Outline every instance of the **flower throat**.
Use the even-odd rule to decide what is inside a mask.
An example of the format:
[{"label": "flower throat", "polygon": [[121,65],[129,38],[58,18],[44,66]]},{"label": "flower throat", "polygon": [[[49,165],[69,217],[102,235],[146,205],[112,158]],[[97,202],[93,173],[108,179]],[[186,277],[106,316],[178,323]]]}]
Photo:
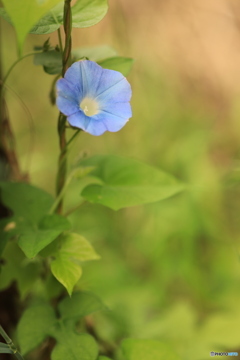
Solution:
[{"label": "flower throat", "polygon": [[81,110],[85,113],[85,115],[90,117],[96,115],[99,111],[98,103],[93,99],[86,97],[81,101],[80,106]]}]

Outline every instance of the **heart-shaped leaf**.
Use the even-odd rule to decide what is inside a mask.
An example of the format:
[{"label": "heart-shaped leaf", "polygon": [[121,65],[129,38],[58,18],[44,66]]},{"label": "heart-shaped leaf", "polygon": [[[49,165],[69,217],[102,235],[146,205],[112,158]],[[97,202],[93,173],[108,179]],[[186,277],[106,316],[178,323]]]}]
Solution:
[{"label": "heart-shaped leaf", "polygon": [[39,20],[46,14],[55,6],[63,0],[47,0],[43,1],[33,0],[2,0],[2,1],[7,12],[16,31],[20,51],[21,51],[26,36],[31,29],[37,22]]},{"label": "heart-shaped leaf", "polygon": [[81,166],[95,166],[95,168],[91,173],[91,175],[101,180],[102,184],[91,184],[84,188],[81,195],[90,202],[102,204],[116,210],[126,207],[131,206],[154,202],[165,199],[183,190],[184,186],[172,176],[160,170],[133,159],[110,155],[102,156],[95,156],[81,162]]}]

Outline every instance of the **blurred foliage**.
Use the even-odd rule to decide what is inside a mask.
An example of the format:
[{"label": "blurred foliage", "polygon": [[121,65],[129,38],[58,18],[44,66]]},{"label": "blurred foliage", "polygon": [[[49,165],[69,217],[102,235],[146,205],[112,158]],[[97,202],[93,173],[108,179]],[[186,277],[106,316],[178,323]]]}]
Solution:
[{"label": "blurred foliage", "polygon": [[[233,92],[230,97],[214,91],[209,82],[193,81],[194,87],[189,86],[189,74],[174,69],[172,73],[163,61],[159,61],[159,44],[151,41],[149,31],[147,40],[138,38],[142,33],[140,27],[145,8],[141,1],[139,13],[134,12],[132,4],[126,11],[126,0],[114,5],[112,0],[109,14],[102,22],[91,29],[78,31],[72,39],[79,46],[99,45],[104,42],[119,49],[120,55],[125,55],[126,48],[135,61],[129,80],[133,88],[133,118],[121,132],[96,138],[82,133],[71,151],[72,163],[88,154],[108,153],[126,155],[145,161],[171,173],[188,184],[190,190],[158,203],[121,210],[116,212],[99,205],[82,204],[78,211],[69,216],[75,230],[91,241],[101,257],[101,261],[85,264],[86,270],[78,285],[79,289],[95,291],[113,311],[95,315],[93,320],[101,338],[113,344],[127,337],[138,338],[150,338],[163,341],[174,349],[182,359],[208,359],[210,351],[240,351],[239,329],[240,325],[239,249],[240,227],[239,217],[240,205],[240,147],[239,117],[240,111]],[[7,101],[17,139],[18,152],[22,166],[28,172],[33,183],[53,193],[58,147],[56,133],[57,109],[51,107],[47,96],[43,89],[50,87],[52,77],[43,73],[43,69],[33,67],[31,58],[20,63],[9,80],[9,88],[14,84],[20,97],[28,106],[34,120],[29,119],[18,99],[9,90]],[[14,34],[8,23],[2,23],[6,36],[3,42],[5,68],[15,57],[15,52],[7,46],[14,40]],[[81,191],[78,180],[74,179],[69,190],[65,206],[66,211],[79,204]],[[42,45],[43,40],[35,36],[30,36],[26,48],[30,51],[34,45]],[[123,354],[119,350],[116,360],[122,360]],[[210,64],[207,72],[198,76],[212,74]],[[154,1],[149,2],[152,11]],[[136,20],[135,28],[130,22]],[[51,41],[57,41],[53,34]],[[161,19],[160,8],[157,16]],[[191,54],[191,44],[187,45]]]}]

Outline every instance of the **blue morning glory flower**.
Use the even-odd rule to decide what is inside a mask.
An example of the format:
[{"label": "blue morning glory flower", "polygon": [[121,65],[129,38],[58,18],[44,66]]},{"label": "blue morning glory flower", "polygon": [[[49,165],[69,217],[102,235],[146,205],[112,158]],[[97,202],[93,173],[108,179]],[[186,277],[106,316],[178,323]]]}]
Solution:
[{"label": "blue morning glory flower", "polygon": [[124,76],[119,72],[112,70],[104,69],[96,63],[88,60],[83,60],[74,63],[66,72],[64,78],[58,80],[56,85],[57,89],[57,106],[62,113],[67,116],[67,119],[71,126],[79,128],[93,135],[101,135],[106,131],[115,132],[121,129],[126,123],[132,115],[131,107],[129,102],[131,98],[131,89],[130,85]]}]

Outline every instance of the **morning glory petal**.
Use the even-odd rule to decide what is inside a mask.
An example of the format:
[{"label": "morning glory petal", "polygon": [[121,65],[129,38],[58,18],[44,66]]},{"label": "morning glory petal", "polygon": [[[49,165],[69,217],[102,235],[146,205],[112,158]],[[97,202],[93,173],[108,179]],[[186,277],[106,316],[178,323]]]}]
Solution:
[{"label": "morning glory petal", "polygon": [[98,96],[105,92],[106,90],[110,89],[120,82],[126,78],[119,72],[113,70],[103,69],[103,75],[102,73],[101,83],[100,81],[97,89],[96,94]]},{"label": "morning glory petal", "polygon": [[87,60],[75,62],[66,72],[64,78],[57,81],[57,105],[60,111],[65,114],[70,125],[74,127],[80,128],[89,133],[97,136],[103,134],[106,130],[114,132],[121,129],[132,115],[130,103],[131,95],[131,88],[127,80],[121,73],[112,70],[104,69],[94,62]]},{"label": "morning glory petal", "polygon": [[93,135],[97,136],[101,135],[108,130],[104,122],[96,120],[92,118],[92,121],[90,121],[88,126],[87,127],[85,131]]},{"label": "morning glory petal", "polygon": [[97,121],[95,122],[103,123],[106,127],[107,130],[111,132],[116,132],[120,130],[128,121],[128,118],[124,118],[102,111],[99,114],[94,117]]},{"label": "morning glory petal", "polygon": [[57,91],[58,95],[65,97],[70,99],[79,101],[80,97],[81,97],[81,93],[74,88],[72,86],[68,81],[63,78],[64,79],[59,79],[56,84]]},{"label": "morning glory petal", "polygon": [[84,77],[86,90],[86,95],[89,96],[95,97],[100,83],[102,82],[102,75],[104,71],[104,69],[99,65],[94,62],[90,61],[81,61],[80,64],[81,69],[83,77]]},{"label": "morning glory petal", "polygon": [[79,103],[78,98],[80,97],[77,93],[77,92],[70,88],[66,80],[64,79],[59,79],[57,83],[57,95],[56,103],[59,109],[63,114],[68,116],[79,111]]},{"label": "morning glory petal", "polygon": [[91,118],[87,116],[81,111],[78,112],[68,117],[68,122],[69,122],[71,126],[80,128],[86,132],[96,136],[101,135],[106,131],[107,131],[107,127],[106,126],[102,121],[94,120]]},{"label": "morning glory petal", "polygon": [[122,102],[118,103],[107,103],[105,107],[104,105],[102,112],[108,114],[114,115],[120,117],[124,119],[128,119],[132,116],[132,112],[131,108],[130,103],[126,102],[122,103]]},{"label": "morning glory petal", "polygon": [[69,116],[79,111],[79,106],[75,103],[74,103],[63,97],[59,96],[57,97],[56,103],[59,109],[64,115]]},{"label": "morning glory petal", "polygon": [[64,76],[64,80],[65,78],[71,85],[73,89],[77,91],[84,96],[84,89],[86,88],[85,79],[82,72],[82,68],[80,64],[80,62],[75,62],[74,64],[69,67]]},{"label": "morning glory petal", "polygon": [[108,103],[117,102],[129,102],[131,98],[132,94],[130,85],[126,79],[122,75],[122,79],[110,87],[104,90],[103,92],[99,93],[95,99],[100,102],[103,106]]},{"label": "morning glory petal", "polygon": [[90,121],[91,121],[91,118],[85,115],[83,111],[79,110],[79,111],[69,116],[67,119],[70,125],[74,127],[80,128],[85,131],[88,126]]}]

